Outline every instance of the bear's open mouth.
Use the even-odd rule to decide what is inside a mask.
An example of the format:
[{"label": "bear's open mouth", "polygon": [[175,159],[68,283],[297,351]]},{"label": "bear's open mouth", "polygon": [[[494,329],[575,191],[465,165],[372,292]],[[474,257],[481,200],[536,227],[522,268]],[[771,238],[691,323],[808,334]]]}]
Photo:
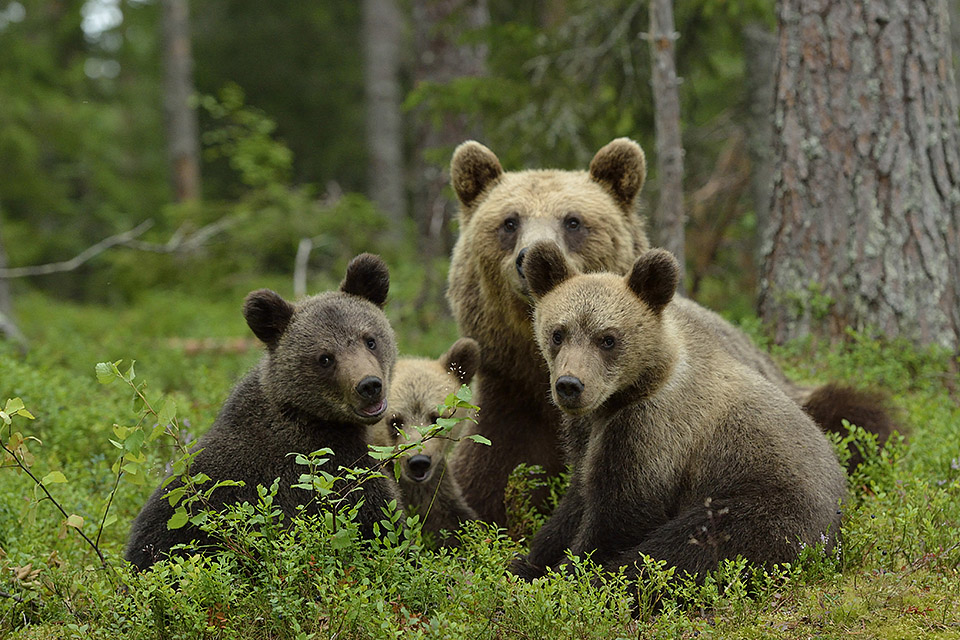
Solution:
[{"label": "bear's open mouth", "polygon": [[358,414],[367,417],[378,417],[386,411],[387,406],[387,402],[386,398],[382,398],[378,403],[369,406],[361,407],[356,410]]}]

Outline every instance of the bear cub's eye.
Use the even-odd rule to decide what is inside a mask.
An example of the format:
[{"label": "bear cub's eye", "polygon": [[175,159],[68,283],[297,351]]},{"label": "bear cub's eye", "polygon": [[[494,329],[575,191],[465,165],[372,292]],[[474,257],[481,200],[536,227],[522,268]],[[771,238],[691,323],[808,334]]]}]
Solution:
[{"label": "bear cub's eye", "polygon": [[566,217],[564,221],[564,227],[569,231],[576,231],[581,227],[582,223],[581,219],[577,216],[572,214]]},{"label": "bear cub's eye", "polygon": [[609,335],[602,337],[600,342],[603,349],[608,350],[612,349],[616,344],[616,339],[612,336]]},{"label": "bear cub's eye", "polygon": [[562,345],[564,339],[564,335],[562,331],[558,329],[553,332],[552,336],[552,340],[553,344],[558,346]]},{"label": "bear cub's eye", "polygon": [[439,420],[440,416],[437,412],[433,412],[428,416],[429,424],[434,425],[436,425],[437,421]]},{"label": "bear cub's eye", "polygon": [[369,336],[366,340],[366,344],[367,348],[371,350],[375,350],[377,346],[377,343],[375,339]]},{"label": "bear cub's eye", "polygon": [[502,226],[503,230],[509,233],[513,233],[517,230],[519,226],[519,220],[515,217],[509,217],[503,221]]},{"label": "bear cub's eye", "polygon": [[322,354],[318,359],[318,364],[323,368],[328,368],[333,365],[334,360],[333,356],[328,354]]}]

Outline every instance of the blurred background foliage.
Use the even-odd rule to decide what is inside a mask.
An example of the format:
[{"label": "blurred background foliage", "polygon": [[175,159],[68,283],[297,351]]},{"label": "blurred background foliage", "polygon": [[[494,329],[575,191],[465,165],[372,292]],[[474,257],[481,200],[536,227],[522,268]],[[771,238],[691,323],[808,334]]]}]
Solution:
[{"label": "blurred background foliage", "polygon": [[[117,248],[71,272],[11,281],[15,294],[33,288],[76,300],[121,303],[155,287],[203,289],[209,296],[234,295],[257,278],[291,275],[300,238],[316,240],[310,263],[311,291],[321,284],[312,280],[362,249],[394,253],[399,261],[415,260],[433,240],[418,230],[416,210],[400,236],[385,234],[392,221],[367,200],[369,160],[364,128],[364,73],[360,3],[278,3],[196,0],[190,3],[194,76],[202,155],[203,192],[200,200],[174,204],[165,154],[160,3],[149,0],[32,0],[0,2],[0,224],[9,267],[56,262],[150,217],[156,223],[141,240],[158,244],[229,217],[229,223],[195,251],[166,253]],[[508,170],[539,166],[585,168],[596,149],[621,134],[637,139],[651,157],[654,144],[646,2],[545,0],[517,5],[500,0],[479,3],[488,15],[479,28],[465,25],[463,1],[431,28],[453,33],[454,44],[481,48],[485,72],[440,82],[415,78],[416,61],[431,54],[430,44],[414,40],[415,1],[400,3],[404,21],[400,71],[405,155],[445,172],[454,141],[422,149],[413,122],[441,124],[455,117],[497,153]],[[754,22],[773,27],[773,0],[698,0],[676,6],[687,190],[690,195],[709,182],[723,153],[743,158],[743,131],[750,126],[744,80],[743,27]],[[701,221],[691,212],[690,244],[711,233],[718,248],[707,263],[688,264],[697,285],[691,292],[707,304],[739,316],[751,312],[754,280],[752,207],[742,181],[705,203]],[[422,324],[445,316],[441,295],[411,286]],[[442,288],[445,263],[441,250],[436,274],[425,279]],[[652,174],[643,197],[645,206],[654,201],[658,183]],[[735,171],[749,175],[749,162],[742,160]],[[417,176],[404,176],[408,197]]]}]

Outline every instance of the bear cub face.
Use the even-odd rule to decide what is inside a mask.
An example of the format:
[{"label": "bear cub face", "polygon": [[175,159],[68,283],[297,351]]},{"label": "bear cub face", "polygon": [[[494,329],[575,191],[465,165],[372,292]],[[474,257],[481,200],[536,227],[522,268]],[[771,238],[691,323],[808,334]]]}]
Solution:
[{"label": "bear cub face", "polygon": [[396,342],[393,331],[381,309],[388,292],[389,278],[386,266],[377,256],[362,254],[351,261],[339,291],[313,296],[294,306],[272,291],[264,289],[250,293],[245,300],[243,313],[253,333],[267,346],[266,365],[263,370],[262,381],[266,397],[280,413],[322,418],[326,421],[353,424],[373,424],[382,417],[387,408],[386,394],[396,357]]},{"label": "bear cub face", "polygon": [[679,265],[671,254],[657,248],[639,257],[626,277],[603,272],[576,276],[560,251],[548,243],[533,246],[527,258],[527,277],[535,300],[534,329],[538,345],[548,364],[551,377],[551,391],[554,402],[564,412],[575,415],[593,413],[617,393],[627,393],[634,397],[651,396],[669,377],[678,356],[667,338],[662,311],[673,298],[679,280]]},{"label": "bear cub face", "polygon": [[[438,360],[419,358],[404,358],[398,361],[389,395],[390,408],[383,421],[372,429],[372,442],[382,446],[394,446],[418,442],[421,438],[420,429],[435,424],[441,416],[438,409],[448,395],[455,392],[463,384],[469,384],[479,366],[481,348],[472,338],[461,338]],[[447,438],[432,438],[423,443],[421,451],[412,450],[399,458],[401,486],[430,484],[443,467],[453,439]],[[456,438],[458,433],[450,433],[451,438]]]},{"label": "bear cub face", "polygon": [[644,153],[636,142],[620,137],[597,151],[588,172],[549,170],[505,172],[495,154],[477,141],[467,141],[456,148],[451,164],[451,182],[461,204],[462,236],[473,239],[469,254],[479,256],[483,273],[522,298],[529,300],[529,290],[524,270],[525,257],[533,243],[548,241],[559,247],[579,272],[628,268],[636,249],[634,245],[634,206],[646,176]]}]

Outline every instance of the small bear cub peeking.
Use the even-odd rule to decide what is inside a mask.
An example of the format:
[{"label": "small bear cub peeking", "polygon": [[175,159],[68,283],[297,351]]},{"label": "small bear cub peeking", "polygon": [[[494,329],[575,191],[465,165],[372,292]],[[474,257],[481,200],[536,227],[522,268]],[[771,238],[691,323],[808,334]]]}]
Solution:
[{"label": "small bear cub peeking", "polygon": [[702,579],[722,559],[739,556],[763,566],[795,560],[802,545],[835,546],[840,529],[840,503],[846,492],[846,478],[829,443],[815,423],[774,385],[732,357],[691,309],[692,302],[674,298],[680,271],[675,257],[663,250],[650,250],[637,259],[627,276],[606,273],[575,275],[559,250],[549,244],[532,247],[526,259],[527,278],[536,303],[534,321],[536,341],[549,366],[552,399],[563,412],[566,453],[572,468],[570,487],[556,510],[532,541],[529,555],[515,561],[510,569],[522,578],[531,579],[565,563],[565,549],[577,557],[592,552],[592,559],[610,572],[624,567],[628,578],[637,579],[640,552]]},{"label": "small bear cub peeking", "polygon": [[[448,395],[456,392],[461,385],[470,383],[480,364],[480,347],[472,338],[461,338],[455,342],[445,354],[436,360],[425,358],[401,358],[397,362],[389,394],[389,409],[383,421],[371,428],[371,442],[381,446],[403,445],[420,441],[422,436],[418,429],[435,425],[440,416],[438,409]],[[457,545],[455,533],[463,521],[477,519],[477,513],[466,504],[452,467],[446,460],[462,428],[461,421],[447,437],[426,439],[420,450],[413,449],[400,457],[397,463],[400,467],[399,485],[405,504],[420,515],[424,533],[432,534],[436,543],[445,546]]]},{"label": "small bear cub peeking", "polygon": [[[308,504],[305,513],[318,515],[324,508],[316,493],[293,487],[307,470],[290,453],[309,453],[328,447],[335,453],[321,468],[335,475],[340,467],[373,468],[377,463],[368,454],[365,427],[379,421],[387,409],[389,383],[398,352],[393,331],[382,309],[389,289],[389,270],[379,257],[363,253],[351,261],[338,291],[322,293],[291,304],[269,289],[254,291],[247,296],[242,311],[251,330],[266,346],[265,356],[233,389],[210,430],[196,443],[199,451],[188,472],[207,474],[212,480],[240,480],[244,485],[218,487],[211,496],[210,505],[217,510],[228,504],[257,502],[257,485],[270,486],[276,478],[280,479],[275,503],[289,520]],[[141,570],[168,554],[173,545],[195,542],[202,547],[214,542],[202,530],[188,525],[179,529],[167,529],[167,523],[174,510],[165,495],[180,485],[178,478],[166,487],[157,488],[134,521],[125,558]],[[363,497],[358,516],[362,534],[370,538],[389,501],[400,499],[396,484],[379,476],[364,482],[361,490],[345,495],[351,506]]]}]

